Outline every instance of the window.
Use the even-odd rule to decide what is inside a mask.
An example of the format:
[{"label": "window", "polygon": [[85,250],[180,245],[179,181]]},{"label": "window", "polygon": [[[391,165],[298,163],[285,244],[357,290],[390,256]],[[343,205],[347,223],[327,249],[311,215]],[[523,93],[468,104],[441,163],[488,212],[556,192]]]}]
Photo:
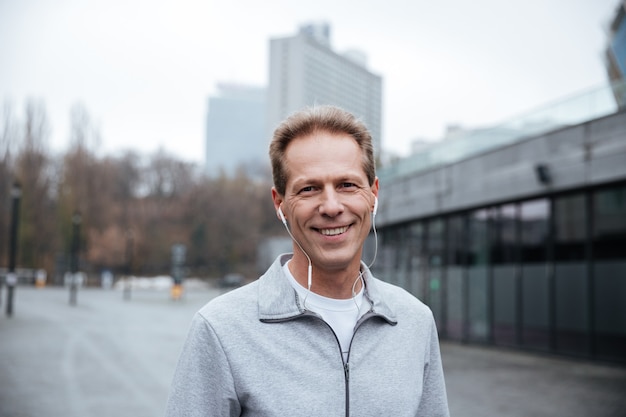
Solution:
[{"label": "window", "polygon": [[593,250],[594,258],[603,260],[614,259],[624,260],[626,257],[626,184],[615,188],[598,191],[594,194],[593,203],[594,218],[593,220],[594,228],[593,233],[594,243]]},{"label": "window", "polygon": [[495,344],[509,346],[518,345],[519,337],[518,331],[520,299],[519,282],[518,278],[519,264],[518,219],[518,204],[507,204],[499,207],[494,220],[494,235],[496,242],[492,247],[493,259],[494,264],[492,269],[493,281],[493,340]]},{"label": "window", "polygon": [[594,327],[597,335],[596,342],[596,352],[599,357],[607,359],[619,359],[624,360],[626,349],[626,309],[623,304],[626,299],[626,184],[595,192],[593,196],[593,261],[594,297]]},{"label": "window", "polygon": [[447,243],[445,261],[446,265],[446,314],[445,333],[448,338],[461,341],[464,337],[465,308],[464,287],[465,266],[467,261],[467,248],[466,215],[454,215],[447,219],[446,237]]},{"label": "window", "polygon": [[490,284],[489,280],[490,254],[490,227],[492,210],[482,209],[470,213],[469,218],[468,237],[469,247],[467,284],[468,288],[468,336],[470,340],[479,341],[487,341],[490,335],[490,320],[489,316],[490,306]]},{"label": "window", "polygon": [[589,348],[589,317],[588,284],[587,241],[588,218],[585,193],[554,197],[554,266],[555,292],[554,301],[556,350],[572,354],[587,355]]},{"label": "window", "polygon": [[529,347],[548,350],[550,346],[550,317],[549,313],[550,297],[550,287],[548,279],[547,254],[549,231],[549,202],[546,198],[521,203],[520,208],[521,254],[522,268],[521,272],[522,322],[522,343]]},{"label": "window", "polygon": [[546,199],[534,200],[522,203],[520,207],[521,254],[521,260],[525,263],[541,262],[547,260],[547,244],[549,232],[549,205]]},{"label": "window", "polygon": [[573,195],[560,197],[554,199],[554,224],[555,258],[556,261],[583,261],[585,258],[585,248],[587,224],[587,213],[584,194],[577,194]]}]

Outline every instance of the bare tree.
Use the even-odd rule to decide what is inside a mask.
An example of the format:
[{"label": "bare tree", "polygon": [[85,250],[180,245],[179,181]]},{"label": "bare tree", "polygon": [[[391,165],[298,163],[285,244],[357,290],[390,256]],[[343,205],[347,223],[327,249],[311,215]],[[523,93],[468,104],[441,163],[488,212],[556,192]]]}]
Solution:
[{"label": "bare tree", "polygon": [[183,162],[168,154],[162,148],[150,156],[149,161],[143,172],[143,177],[149,196],[161,198],[178,197],[190,191],[195,181],[194,168],[192,164]]},{"label": "bare tree", "polygon": [[32,268],[44,268],[50,271],[53,267],[54,261],[53,257],[56,235],[56,229],[50,219],[55,210],[55,205],[51,198],[50,187],[50,172],[51,168],[50,159],[46,150],[46,145],[49,135],[49,126],[44,106],[41,102],[29,100],[26,104],[21,143],[16,158],[15,169],[16,177],[22,186],[22,197],[20,221],[20,249],[18,253],[22,266]]},{"label": "bare tree", "polygon": [[10,102],[6,101],[3,106],[2,113],[0,116],[0,196],[4,196],[0,201],[0,265],[6,265],[8,262],[8,257],[6,241],[4,237],[8,235],[8,226],[10,211],[10,205],[9,192],[13,178],[13,173],[11,153],[11,144],[15,141],[17,134],[17,128],[12,111],[12,106]]},{"label": "bare tree", "polygon": [[[132,241],[134,273],[161,274],[170,272],[171,248],[174,243],[184,243],[188,249],[188,267],[202,276],[216,276],[232,271],[240,272],[250,276],[255,273],[257,246],[264,236],[282,232],[275,218],[269,192],[270,185],[265,176],[253,175],[243,166],[233,178],[224,176],[212,179],[200,175],[198,167],[178,159],[161,150],[145,157],[130,152],[118,157],[99,157],[96,151],[101,137],[83,105],[77,105],[71,111],[70,147],[59,159],[53,159],[47,149],[49,127],[43,105],[31,100],[26,107],[23,122],[16,121],[7,104],[0,118],[0,190],[6,196],[14,178],[19,178],[23,188],[23,199],[20,249],[22,265],[35,268],[44,267],[50,271],[54,265],[59,266],[56,277],[66,272],[63,265],[54,263],[57,257],[70,251],[72,214],[77,210],[82,214],[81,240],[82,268],[87,272],[96,272],[102,268],[121,270],[127,266],[128,246]],[[0,202],[0,236],[6,235],[9,200]],[[7,257],[0,242],[0,263]]]},{"label": "bare tree", "polygon": [[90,237],[94,235],[94,230],[98,233],[103,233],[112,220],[108,204],[108,197],[111,193],[112,186],[107,180],[107,176],[102,174],[103,169],[94,152],[100,140],[98,129],[93,126],[86,109],[81,105],[77,105],[72,108],[71,117],[70,148],[64,156],[58,182],[58,205],[57,216],[63,243],[61,249],[64,254],[69,253],[72,229],[71,220],[74,213],[80,212],[82,220],[80,243],[82,253],[88,255],[82,260],[89,263],[90,247]]}]

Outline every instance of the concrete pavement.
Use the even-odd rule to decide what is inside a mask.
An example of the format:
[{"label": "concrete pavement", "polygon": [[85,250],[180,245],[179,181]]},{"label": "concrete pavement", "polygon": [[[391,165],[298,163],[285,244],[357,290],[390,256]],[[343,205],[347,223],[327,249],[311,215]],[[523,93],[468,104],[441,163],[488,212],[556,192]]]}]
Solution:
[{"label": "concrete pavement", "polygon": [[442,352],[451,416],[472,416],[493,417],[497,416],[520,417],[626,417],[626,368],[504,349],[443,343]]},{"label": "concrete pavement", "polygon": [[[4,315],[5,299],[1,305],[0,326],[0,417],[73,416],[120,417],[162,416],[171,378],[192,314],[219,291],[210,289],[187,291],[183,300],[172,301],[166,291],[148,290],[133,290],[130,300],[124,300],[122,291],[95,289],[79,289],[77,306],[69,306],[69,291],[62,288],[46,288],[18,287],[15,294],[14,315],[10,319]],[[450,407],[452,416],[482,416],[545,416],[592,417],[626,416],[626,368],[496,349],[443,343],[442,350]]]}]

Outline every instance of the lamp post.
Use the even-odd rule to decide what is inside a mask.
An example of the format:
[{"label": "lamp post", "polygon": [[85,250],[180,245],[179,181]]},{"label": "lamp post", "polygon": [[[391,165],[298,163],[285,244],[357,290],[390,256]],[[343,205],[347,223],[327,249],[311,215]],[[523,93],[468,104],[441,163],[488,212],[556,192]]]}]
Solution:
[{"label": "lamp post", "polygon": [[131,279],[132,270],[133,252],[133,234],[131,229],[128,229],[126,233],[126,270],[124,286],[124,300],[130,300],[131,296],[131,288],[132,284]]},{"label": "lamp post", "polygon": [[11,317],[13,313],[13,306],[14,288],[17,283],[17,276],[15,272],[17,248],[17,239],[19,219],[19,207],[21,195],[21,188],[19,183],[15,182],[11,190],[12,204],[12,213],[9,238],[9,259],[8,272],[6,277],[7,295],[6,316]]},{"label": "lamp post", "polygon": [[80,228],[82,220],[81,212],[75,211],[72,217],[72,240],[71,245],[70,268],[70,293],[69,304],[73,306],[76,305],[77,293],[77,284],[78,264],[80,241]]}]

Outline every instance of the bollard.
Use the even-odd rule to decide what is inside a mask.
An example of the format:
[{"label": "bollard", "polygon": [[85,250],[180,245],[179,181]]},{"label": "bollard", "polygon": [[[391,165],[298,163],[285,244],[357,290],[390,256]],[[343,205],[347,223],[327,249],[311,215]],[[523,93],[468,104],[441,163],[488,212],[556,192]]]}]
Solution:
[{"label": "bollard", "polygon": [[186,246],[182,244],[174,244],[171,249],[172,255],[172,271],[173,285],[171,289],[171,296],[173,300],[178,300],[182,297],[183,293],[183,286],[182,286],[184,271],[184,266],[186,254]]},{"label": "bollard", "polygon": [[181,299],[183,292],[183,288],[181,284],[174,284],[171,288],[171,298],[176,301]]},{"label": "bollard", "polygon": [[13,313],[13,306],[14,288],[17,283],[17,276],[14,272],[9,272],[6,277],[7,291],[7,298],[6,315],[11,317]]},{"label": "bollard", "polygon": [[77,302],[77,279],[79,264],[80,234],[80,227],[82,220],[81,213],[76,210],[72,217],[72,233],[71,259],[70,272],[71,270],[70,283],[70,288],[69,305],[75,306]]},{"label": "bollard", "polygon": [[13,313],[13,307],[14,289],[17,282],[17,276],[15,272],[17,248],[17,240],[19,217],[19,206],[21,194],[21,188],[18,182],[15,182],[11,190],[12,202],[12,216],[9,240],[9,264],[8,273],[6,277],[7,295],[6,316],[11,317]]},{"label": "bollard", "polygon": [[45,287],[47,278],[46,270],[40,269],[36,272],[35,284],[36,288],[41,288]]}]

